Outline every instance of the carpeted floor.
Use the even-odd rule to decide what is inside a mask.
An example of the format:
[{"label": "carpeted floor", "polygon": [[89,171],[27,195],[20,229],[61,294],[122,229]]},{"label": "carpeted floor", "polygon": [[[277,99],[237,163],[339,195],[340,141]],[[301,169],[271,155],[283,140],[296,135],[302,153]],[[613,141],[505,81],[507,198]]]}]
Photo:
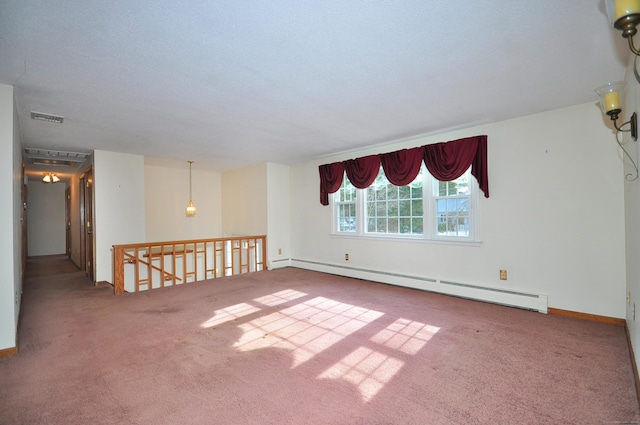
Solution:
[{"label": "carpeted floor", "polygon": [[0,359],[0,424],[593,424],[638,423],[640,416],[624,328],[527,311],[289,268],[115,297],[110,287],[93,287],[81,273],[30,275],[25,285],[17,356]]}]

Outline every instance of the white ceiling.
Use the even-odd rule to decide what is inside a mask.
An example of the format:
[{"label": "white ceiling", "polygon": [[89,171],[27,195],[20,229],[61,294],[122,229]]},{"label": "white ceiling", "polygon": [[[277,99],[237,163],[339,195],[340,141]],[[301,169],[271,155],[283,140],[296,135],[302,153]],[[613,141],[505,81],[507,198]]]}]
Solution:
[{"label": "white ceiling", "polygon": [[[547,0],[525,1],[495,0],[347,1],[343,0],[209,1],[116,0],[110,1],[52,0],[0,0],[0,83],[14,86],[23,147],[79,152],[97,149],[185,161],[191,159],[220,171],[264,161],[290,164],[326,155],[410,137],[491,122],[597,100],[593,89],[607,81],[622,80],[629,56],[625,40],[609,25],[602,0]],[[30,111],[65,116],[63,125],[30,119]]]}]

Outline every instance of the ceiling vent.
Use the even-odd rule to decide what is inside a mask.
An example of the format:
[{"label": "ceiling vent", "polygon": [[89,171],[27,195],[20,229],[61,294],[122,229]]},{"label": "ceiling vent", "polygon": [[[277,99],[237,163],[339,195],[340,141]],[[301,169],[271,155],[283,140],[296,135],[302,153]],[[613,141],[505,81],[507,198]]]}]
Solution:
[{"label": "ceiling vent", "polygon": [[54,123],[62,124],[64,120],[64,118],[65,117],[31,111],[31,117],[32,119],[44,121]]}]

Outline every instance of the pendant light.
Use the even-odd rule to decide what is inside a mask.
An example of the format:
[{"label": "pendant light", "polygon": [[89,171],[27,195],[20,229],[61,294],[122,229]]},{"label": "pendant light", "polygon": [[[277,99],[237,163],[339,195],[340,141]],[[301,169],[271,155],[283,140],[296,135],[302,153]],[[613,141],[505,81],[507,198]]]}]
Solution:
[{"label": "pendant light", "polygon": [[46,173],[43,178],[42,181],[45,183],[56,183],[60,181],[59,177],[54,173]]},{"label": "pendant light", "polygon": [[196,214],[196,208],[192,200],[192,163],[195,161],[190,160],[188,161],[189,165],[189,202],[186,208],[186,216],[189,217],[194,217]]}]

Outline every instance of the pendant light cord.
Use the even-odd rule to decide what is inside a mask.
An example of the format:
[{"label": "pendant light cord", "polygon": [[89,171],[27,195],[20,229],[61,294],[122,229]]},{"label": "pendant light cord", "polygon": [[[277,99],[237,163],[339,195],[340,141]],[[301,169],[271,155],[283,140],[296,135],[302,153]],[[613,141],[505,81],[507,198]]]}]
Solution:
[{"label": "pendant light cord", "polygon": [[195,161],[190,160],[189,163],[189,200],[192,201],[192,163]]}]

